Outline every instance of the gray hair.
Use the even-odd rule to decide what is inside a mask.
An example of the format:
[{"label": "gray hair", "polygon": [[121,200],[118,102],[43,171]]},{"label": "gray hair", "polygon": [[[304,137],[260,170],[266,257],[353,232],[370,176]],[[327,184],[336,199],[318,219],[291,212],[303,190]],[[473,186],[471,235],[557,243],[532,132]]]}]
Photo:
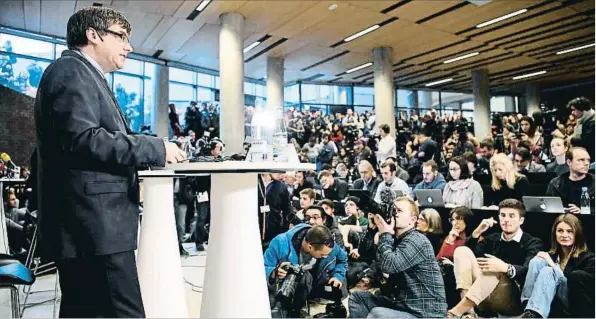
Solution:
[{"label": "gray hair", "polygon": [[131,25],[123,14],[109,7],[97,7],[93,6],[79,10],[70,17],[67,24],[67,45],[70,50],[79,48],[88,44],[86,32],[89,28],[92,28],[102,35],[106,33],[104,30],[115,24],[119,25],[127,31],[129,36],[131,32]]}]

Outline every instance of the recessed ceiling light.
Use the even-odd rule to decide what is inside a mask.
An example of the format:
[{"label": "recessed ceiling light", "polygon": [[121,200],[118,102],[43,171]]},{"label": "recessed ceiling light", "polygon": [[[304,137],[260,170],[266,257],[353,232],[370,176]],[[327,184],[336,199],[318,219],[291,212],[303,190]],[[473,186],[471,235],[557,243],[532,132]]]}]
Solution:
[{"label": "recessed ceiling light", "polygon": [[344,42],[348,42],[353,40],[364,35],[373,31],[379,28],[380,27],[378,24],[370,27],[359,32],[344,39]]},{"label": "recessed ceiling light", "polygon": [[519,76],[513,77],[512,79],[514,80],[523,79],[525,78],[532,77],[540,75],[547,73],[547,71],[543,71],[545,70],[537,72],[536,72]]},{"label": "recessed ceiling light", "polygon": [[588,44],[590,45],[585,45],[578,47],[565,50],[555,53],[558,55],[559,55],[576,51],[591,47],[595,46],[595,44]]},{"label": "recessed ceiling light", "polygon": [[257,41],[244,48],[243,53],[246,53],[251,50],[257,46],[262,42],[259,41]]},{"label": "recessed ceiling light", "polygon": [[493,19],[477,25],[476,28],[480,28],[499,22],[513,17],[524,13],[528,11],[528,9],[523,9],[516,11],[497,18]]},{"label": "recessed ceiling light", "polygon": [[203,0],[197,7],[195,10],[200,12],[201,11],[212,1],[210,0]]},{"label": "recessed ceiling light", "polygon": [[332,11],[336,9],[337,9],[338,5],[337,4],[333,4],[327,8],[331,11]]},{"label": "recessed ceiling light", "polygon": [[431,82],[425,85],[426,87],[430,87],[436,85],[445,83],[453,81],[453,78],[447,78],[449,79],[438,80],[440,81]]},{"label": "recessed ceiling light", "polygon": [[479,55],[479,52],[473,52],[475,53],[471,53],[453,58],[445,61],[442,63],[446,64],[451,63],[465,59]]},{"label": "recessed ceiling light", "polygon": [[352,73],[359,70],[364,69],[364,68],[372,66],[373,63],[371,62],[358,66],[353,68],[346,71],[347,74]]}]

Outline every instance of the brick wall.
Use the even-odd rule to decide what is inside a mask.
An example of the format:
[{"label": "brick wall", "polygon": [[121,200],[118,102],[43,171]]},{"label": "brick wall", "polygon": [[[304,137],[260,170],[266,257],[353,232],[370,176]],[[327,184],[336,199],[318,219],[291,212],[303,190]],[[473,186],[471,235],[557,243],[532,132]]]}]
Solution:
[{"label": "brick wall", "polygon": [[0,85],[0,153],[5,152],[9,154],[16,165],[29,165],[31,155],[36,143],[36,138],[33,112],[34,98],[24,95]]}]

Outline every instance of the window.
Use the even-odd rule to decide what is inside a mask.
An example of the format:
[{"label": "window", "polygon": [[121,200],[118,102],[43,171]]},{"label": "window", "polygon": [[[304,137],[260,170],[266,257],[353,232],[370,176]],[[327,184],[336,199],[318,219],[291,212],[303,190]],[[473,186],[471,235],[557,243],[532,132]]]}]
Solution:
[{"label": "window", "polygon": [[138,75],[143,75],[143,66],[144,62],[136,60],[130,59],[126,59],[126,61],[123,68],[117,72],[121,72],[128,73]]},{"label": "window", "polygon": [[197,73],[197,84],[201,86],[209,87],[213,87],[213,84],[214,80],[212,75],[205,74],[201,73]]},{"label": "window", "polygon": [[256,90],[256,86],[254,83],[246,82],[245,80],[244,85],[244,94],[255,96]]},{"label": "window", "polygon": [[266,97],[267,95],[266,85],[256,84],[256,96],[261,97]]},{"label": "window", "polygon": [[490,100],[490,108],[491,112],[515,112],[517,108],[516,107],[516,102],[514,98],[515,97],[507,96],[495,96],[497,97],[492,97]]},{"label": "window", "polygon": [[463,109],[468,110],[474,110],[474,102],[473,95],[469,94],[460,93],[452,92],[441,92],[441,103],[443,109],[448,109],[456,111],[459,111]]},{"label": "window", "polygon": [[156,107],[166,107],[162,105],[156,105],[157,101],[156,102],[154,98],[155,88],[156,64],[144,62],[144,69],[143,90],[144,94],[143,98],[144,102],[144,118],[143,123],[146,125],[151,125],[151,131],[155,133],[155,125],[156,121],[155,116],[158,112],[154,112],[156,109]]},{"label": "window", "polygon": [[197,101],[206,102],[212,102],[213,100],[213,95],[212,90],[199,87],[197,89]]},{"label": "window", "polygon": [[61,57],[63,51],[68,49],[67,46],[59,44],[56,44],[55,49],[55,53],[56,51],[55,57],[56,59],[60,57]]},{"label": "window", "polygon": [[195,84],[195,73],[191,71],[174,68],[170,67],[169,70],[169,77],[170,81],[174,81],[192,84]]},{"label": "window", "polygon": [[113,82],[114,80],[113,90],[116,98],[123,112],[129,127],[134,131],[139,132],[144,120],[144,106],[142,102],[143,95],[142,90],[143,83],[140,77],[135,77],[123,74],[115,73]]},{"label": "window", "polygon": [[288,104],[299,103],[300,100],[299,95],[299,87],[298,83],[293,85],[287,86],[284,89],[284,99],[287,105]]},{"label": "window", "polygon": [[397,91],[397,106],[398,108],[402,108],[409,109],[409,110],[417,108],[418,106],[416,102],[417,97],[415,91],[399,89]]},{"label": "window", "polygon": [[37,89],[43,73],[49,64],[50,63],[36,59],[31,59],[19,57],[10,54],[0,53],[0,85],[5,86],[31,97],[35,97],[37,93]]},{"label": "window", "polygon": [[372,87],[356,87],[356,86],[352,89],[354,89],[354,105],[369,105],[374,106],[374,88]]},{"label": "window", "polygon": [[0,33],[0,50],[9,53],[15,53],[35,57],[49,59],[54,59],[54,45],[53,43],[36,40],[12,35]]},{"label": "window", "polygon": [[418,107],[421,108],[425,108],[429,109],[433,108],[437,109],[440,107],[439,102],[439,93],[440,92],[419,90],[418,92],[417,90],[417,97]]}]

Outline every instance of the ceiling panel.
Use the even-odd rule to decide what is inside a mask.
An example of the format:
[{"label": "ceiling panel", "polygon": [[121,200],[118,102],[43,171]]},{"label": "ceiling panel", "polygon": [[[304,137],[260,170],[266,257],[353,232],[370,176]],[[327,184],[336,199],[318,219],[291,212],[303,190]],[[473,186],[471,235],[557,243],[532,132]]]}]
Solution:
[{"label": "ceiling panel", "polygon": [[[183,60],[185,62],[213,69],[214,68],[219,68],[219,34],[220,26],[212,24],[205,24],[195,33],[192,36],[182,47],[177,50],[177,53],[186,54]],[[187,61],[193,61],[192,63]]]},{"label": "ceiling panel", "polygon": [[57,35],[62,37],[66,37],[66,31],[67,23],[70,17],[74,13],[76,1],[42,1],[41,6],[42,13],[41,18],[41,29],[48,32],[48,34]]},{"label": "ceiling panel", "polygon": [[317,2],[313,1],[248,1],[235,12],[243,15],[246,19],[245,26],[246,30],[259,33],[267,33],[277,29],[288,21],[290,21],[305,11],[317,5]]},{"label": "ceiling panel", "polygon": [[142,46],[150,48],[154,48],[160,40],[166,33],[171,27],[171,26],[175,24],[178,19],[171,17],[162,17],[162,18],[155,28],[151,32],[147,38],[144,42]]},{"label": "ceiling panel", "polygon": [[426,0],[420,1],[412,1],[388,13],[389,15],[396,16],[402,19],[410,21],[417,21],[421,19],[446,9],[455,5],[463,1],[461,0],[444,0],[440,1]]},{"label": "ceiling panel", "polygon": [[87,7],[93,6],[94,3],[99,3],[103,5],[104,6],[111,6],[112,2],[112,0],[92,0],[88,1],[82,0],[77,0],[76,3],[75,7],[75,11],[77,11]]},{"label": "ceiling panel", "polygon": [[351,5],[354,6],[367,9],[371,11],[378,12],[380,12],[385,9],[388,8],[393,5],[403,1],[404,0],[397,0],[399,1],[391,0],[385,0],[381,1],[375,0],[368,0],[366,1],[342,1],[342,3],[346,3]]},{"label": "ceiling panel", "polygon": [[161,49],[167,51],[175,52],[187,42],[191,36],[201,28],[205,24],[199,19],[192,21],[184,19],[178,19],[162,37],[155,47],[157,49]]},{"label": "ceiling panel", "polygon": [[2,1],[5,2],[11,2],[17,4],[21,4],[24,11],[25,25],[25,29],[29,31],[36,32],[41,32],[41,0],[28,0],[26,1]]},{"label": "ceiling panel", "polygon": [[123,14],[124,14],[131,25],[132,29],[130,40],[133,47],[138,47],[142,46],[152,32],[162,20],[163,16],[156,14],[137,11],[123,10]]},{"label": "ceiling panel", "polygon": [[[149,13],[156,13],[168,16],[173,16],[176,12],[183,2],[182,0],[169,0],[165,1],[145,0],[113,0],[111,6],[117,9],[123,9],[129,11],[137,11]],[[49,2],[54,2],[50,0]]]}]

